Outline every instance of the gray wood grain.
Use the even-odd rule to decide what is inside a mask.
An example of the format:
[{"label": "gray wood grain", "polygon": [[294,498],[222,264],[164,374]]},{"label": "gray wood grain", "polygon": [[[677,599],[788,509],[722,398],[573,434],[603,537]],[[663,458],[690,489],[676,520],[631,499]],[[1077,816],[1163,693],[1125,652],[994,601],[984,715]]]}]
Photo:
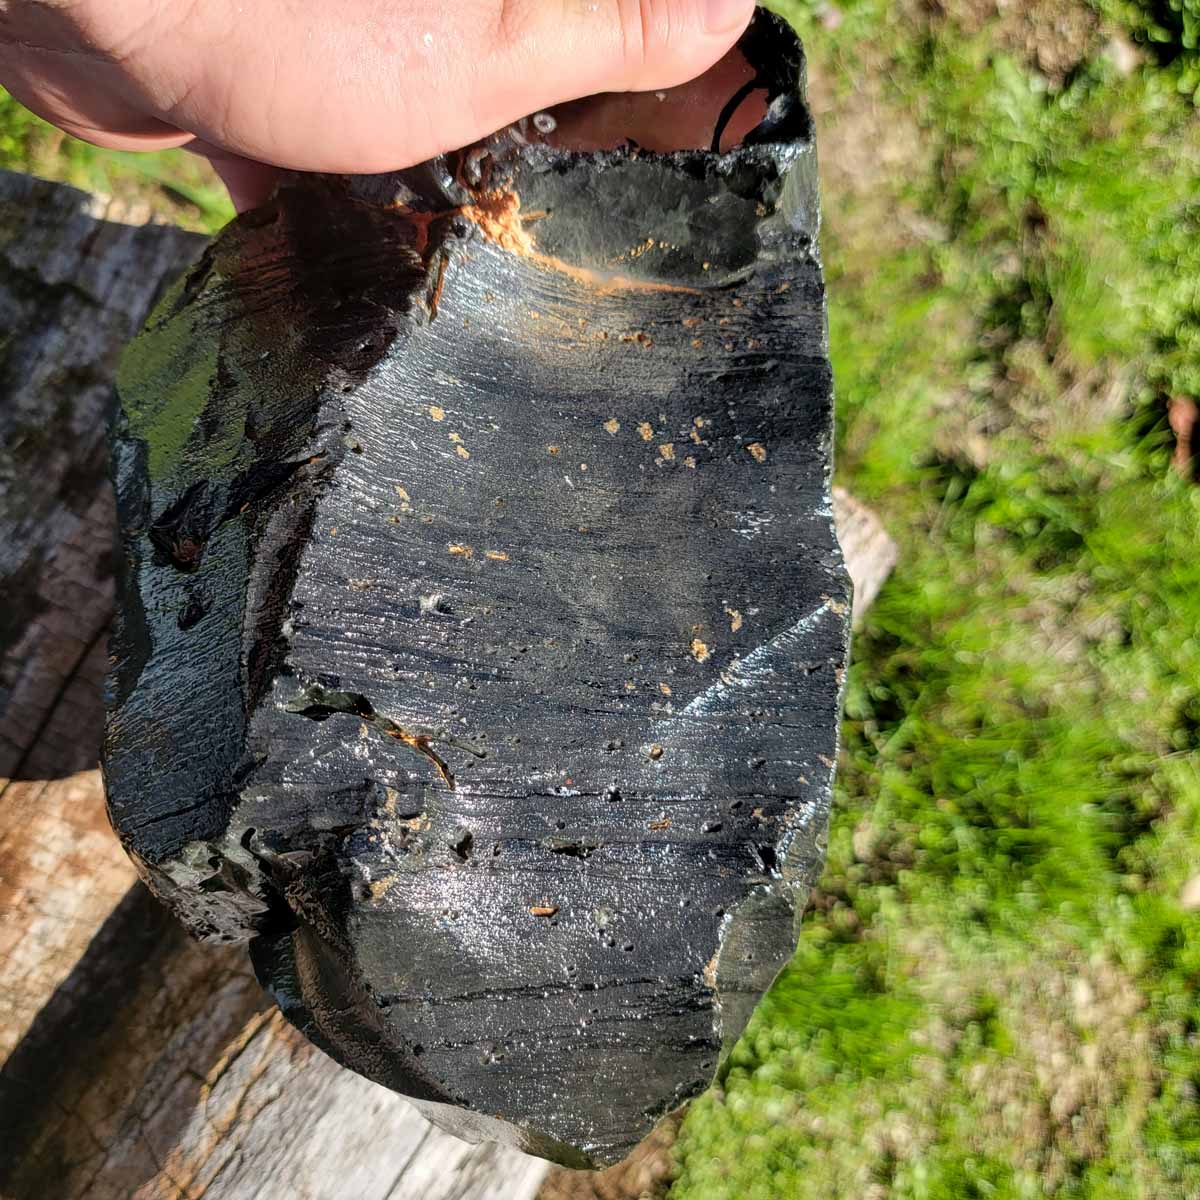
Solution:
[{"label": "gray wood grain", "polygon": [[197,255],[205,239],[162,225],[133,226],[105,219],[109,206],[77,190],[8,172],[0,174],[0,635],[0,779],[59,776],[94,766],[98,744],[99,682],[105,666],[105,640],[113,603],[112,539],[113,503],[107,476],[106,430],[113,374],[121,347],[143,322],[167,274],[173,274]]}]

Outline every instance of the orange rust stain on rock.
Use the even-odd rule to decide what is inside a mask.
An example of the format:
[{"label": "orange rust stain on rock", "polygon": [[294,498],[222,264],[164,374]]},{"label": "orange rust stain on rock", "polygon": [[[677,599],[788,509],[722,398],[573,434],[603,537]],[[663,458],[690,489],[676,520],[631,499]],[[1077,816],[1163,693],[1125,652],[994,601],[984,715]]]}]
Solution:
[{"label": "orange rust stain on rock", "polygon": [[520,212],[520,200],[518,195],[510,190],[493,190],[479,193],[474,204],[465,206],[460,210],[461,214],[476,225],[487,239],[506,250],[523,255],[533,255],[535,243],[524,227]]},{"label": "orange rust stain on rock", "polygon": [[833,597],[823,594],[821,597],[822,602],[828,606],[831,611],[838,615],[842,615],[849,611],[849,606],[842,602],[834,600]]},{"label": "orange rust stain on rock", "polygon": [[370,884],[370,895],[372,902],[378,902],[397,881],[397,876],[393,874],[377,880],[373,880]]},{"label": "orange rust stain on rock", "polygon": [[613,261],[619,262],[626,260],[633,260],[639,258],[657,245],[656,239],[652,237],[647,237],[644,241],[633,247],[621,254],[617,255]]},{"label": "orange rust stain on rock", "polygon": [[637,279],[619,274],[609,274],[567,263],[555,257],[535,252],[529,256],[538,266],[556,271],[605,296],[619,291],[680,293],[695,295],[702,294],[699,289],[646,279]]},{"label": "orange rust stain on rock", "polygon": [[637,429],[639,434],[644,441],[648,442],[652,440],[654,435],[654,431],[651,425],[647,422],[643,421],[638,424]]},{"label": "orange rust stain on rock", "polygon": [[622,290],[633,291],[662,291],[700,294],[698,289],[666,283],[632,278],[618,274],[609,274],[567,263],[560,259],[537,251],[534,240],[525,228],[525,222],[547,215],[543,213],[521,214],[519,196],[511,190],[497,189],[478,193],[473,204],[464,206],[457,211],[477,226],[486,239],[506,250],[526,257],[540,267],[557,271],[603,294]]},{"label": "orange rust stain on rock", "polygon": [[456,787],[455,779],[446,762],[431,748],[429,735],[413,734],[391,722],[391,727],[385,729],[386,736],[398,741],[419,753],[434,765],[444,783],[453,791]]},{"label": "orange rust stain on rock", "polygon": [[698,638],[694,638],[690,644],[690,650],[692,655],[697,661],[702,663],[708,659],[711,655],[711,649],[705,642]]},{"label": "orange rust stain on rock", "polygon": [[427,302],[431,319],[436,319],[445,283],[448,256],[444,253],[439,256],[436,277]]},{"label": "orange rust stain on rock", "polygon": [[443,215],[437,212],[419,211],[411,209],[401,203],[397,203],[394,208],[402,213],[404,218],[412,227],[414,236],[413,251],[419,255],[423,262],[427,260],[427,253],[429,249],[429,230],[431,225]]},{"label": "orange rust stain on rock", "polygon": [[612,418],[604,423],[603,427],[610,435],[614,435],[618,433],[620,429],[620,423],[616,418]]}]

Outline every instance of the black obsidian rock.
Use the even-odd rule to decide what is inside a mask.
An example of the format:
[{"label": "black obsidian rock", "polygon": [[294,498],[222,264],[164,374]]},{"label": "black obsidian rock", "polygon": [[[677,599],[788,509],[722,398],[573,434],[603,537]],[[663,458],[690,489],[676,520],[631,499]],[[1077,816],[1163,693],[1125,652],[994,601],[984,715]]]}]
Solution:
[{"label": "black obsidian rock", "polygon": [[765,113],[737,150],[652,153],[630,144],[586,152],[552,144],[545,115],[468,151],[392,177],[294,180],[268,205],[235,221],[163,303],[124,359],[113,451],[125,553],[105,763],[112,822],[150,885],[201,938],[249,941],[256,969],[288,1017],[341,1063],[415,1100],[432,1119],[467,1138],[498,1138],[572,1166],[620,1159],[665,1113],[704,1088],[794,945],[796,920],[822,857],[847,640],[849,595],[830,508],[831,389],[819,258],[815,164],[797,43],[763,15],[742,44]]}]

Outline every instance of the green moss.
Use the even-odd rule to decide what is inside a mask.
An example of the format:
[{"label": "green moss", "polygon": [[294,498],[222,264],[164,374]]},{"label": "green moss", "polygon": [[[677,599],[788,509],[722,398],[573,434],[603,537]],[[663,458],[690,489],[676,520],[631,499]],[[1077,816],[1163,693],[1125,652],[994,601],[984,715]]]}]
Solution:
[{"label": "green moss", "polygon": [[[146,441],[150,477],[166,486],[188,468],[187,450],[197,432],[197,422],[210,405],[218,369],[219,341],[212,330],[205,329],[205,314],[198,303],[174,312],[187,280],[181,280],[173,286],[147,324],[123,354],[117,377],[117,390],[133,436]],[[245,421],[228,417],[217,430],[206,429],[203,444],[204,461],[202,475],[217,475],[242,454]]]},{"label": "green moss", "polygon": [[233,210],[224,188],[205,160],[181,150],[144,154],[104,150],[67,136],[36,117],[0,88],[0,168],[20,171],[69,184],[125,202],[129,206],[203,232],[214,232],[232,218]]}]

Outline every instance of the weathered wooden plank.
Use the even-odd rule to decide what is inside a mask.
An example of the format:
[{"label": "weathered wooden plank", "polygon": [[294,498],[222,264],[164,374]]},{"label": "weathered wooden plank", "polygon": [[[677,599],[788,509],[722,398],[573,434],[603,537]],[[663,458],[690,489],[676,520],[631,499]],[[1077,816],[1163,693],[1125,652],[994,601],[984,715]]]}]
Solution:
[{"label": "weathered wooden plank", "polygon": [[106,665],[106,635],[113,607],[112,556],[114,509],[107,473],[105,431],[116,355],[153,304],[165,273],[179,268],[196,255],[204,239],[162,226],[136,226],[109,219],[112,206],[72,189],[7,172],[0,175],[0,655],[0,909],[6,916],[0,931],[0,1056],[12,1051],[46,998],[70,972],[102,921],[136,878],[108,829],[95,765],[102,725],[101,683]]},{"label": "weathered wooden plank", "polygon": [[0,980],[0,1062],[8,1056],[28,1031],[38,1012],[83,956],[98,927],[131,888],[137,875],[113,836],[104,812],[102,787],[98,771],[92,770],[57,780],[10,781],[0,796]]},{"label": "weathered wooden plank", "polygon": [[0,789],[7,778],[46,779],[92,768],[97,760],[100,702],[96,684],[103,672],[106,636],[113,605],[113,499],[107,476],[106,431],[116,359],[123,345],[144,320],[165,279],[199,254],[204,238],[165,226],[124,224],[107,218],[111,206],[76,190],[11,173],[0,173],[0,476],[0,645],[6,650],[0,668]]},{"label": "weathered wooden plank", "polygon": [[577,1171],[559,1167],[551,1167],[535,1200],[661,1200],[665,1197],[676,1171],[674,1152],[675,1142],[686,1113],[684,1108],[664,1120],[622,1162],[603,1170]]},{"label": "weathered wooden plank", "polygon": [[0,1072],[0,1194],[16,1199],[53,1196],[62,1200],[251,1200],[304,1196],[324,1200],[353,1196],[365,1200],[477,1200],[502,1195],[517,1200],[534,1194],[546,1164],[496,1146],[472,1146],[434,1130],[401,1098],[337,1066],[298,1034],[267,1001],[239,951],[198,946],[139,884],[108,918],[64,985],[56,992]]}]

